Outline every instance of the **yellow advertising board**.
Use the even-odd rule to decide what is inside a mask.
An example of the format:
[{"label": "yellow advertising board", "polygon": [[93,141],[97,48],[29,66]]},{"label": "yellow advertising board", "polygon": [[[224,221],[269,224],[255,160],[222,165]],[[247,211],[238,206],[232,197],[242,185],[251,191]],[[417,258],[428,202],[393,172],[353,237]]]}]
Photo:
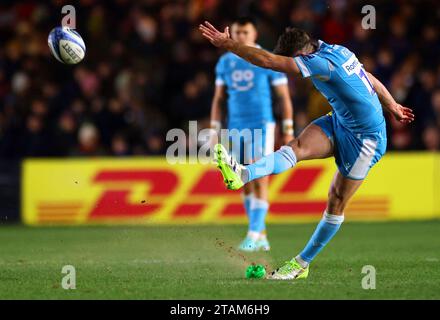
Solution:
[{"label": "yellow advertising board", "polygon": [[[107,223],[130,224],[171,224],[244,223],[246,219],[240,192],[226,190],[220,175],[213,165],[191,164],[170,164],[163,158],[132,158],[126,159],[100,158],[94,159],[28,159],[23,163],[22,182],[22,220],[29,225],[60,224],[92,224]],[[426,153],[390,154],[385,156],[371,171],[366,180],[350,203],[346,211],[346,220],[397,219],[427,219],[440,217],[440,155]],[[290,171],[270,178],[270,212],[268,216],[268,223],[307,221],[314,220],[321,216],[326,204],[327,191],[336,168],[332,159],[303,162]]]}]

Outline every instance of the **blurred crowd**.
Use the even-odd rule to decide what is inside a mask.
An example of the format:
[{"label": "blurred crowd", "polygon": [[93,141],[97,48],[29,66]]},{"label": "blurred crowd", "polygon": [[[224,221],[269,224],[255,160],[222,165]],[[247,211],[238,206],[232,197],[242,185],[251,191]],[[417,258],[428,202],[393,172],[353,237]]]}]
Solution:
[{"label": "blurred crowd", "polygon": [[[1,1],[0,7],[0,158],[14,158],[48,156],[155,155],[164,153],[167,147],[166,132],[173,128],[187,129],[189,120],[199,120],[199,130],[208,125],[211,101],[214,85],[214,68],[221,51],[213,47],[199,36],[197,25],[206,18],[222,28],[238,16],[249,15],[257,18],[260,44],[270,51],[274,46],[278,36],[287,25],[304,28],[318,38],[330,43],[343,44],[356,53],[366,68],[384,83],[399,102],[414,109],[417,118],[415,124],[404,126],[388,117],[389,150],[440,150],[440,4],[437,0],[425,1],[377,1],[319,0],[303,1],[281,0],[192,0],[172,1],[150,0],[84,0],[74,1],[53,0],[49,1]],[[75,66],[62,65],[51,56],[47,44],[47,36],[50,30],[61,23],[61,7],[66,4],[73,4],[76,10],[76,28],[85,40],[87,51],[84,61]],[[296,134],[312,120],[328,111],[328,104],[309,82],[301,79],[290,79],[289,84],[295,111]],[[374,4],[377,18],[375,30],[364,30],[361,26],[362,15],[361,10],[364,4]]]}]

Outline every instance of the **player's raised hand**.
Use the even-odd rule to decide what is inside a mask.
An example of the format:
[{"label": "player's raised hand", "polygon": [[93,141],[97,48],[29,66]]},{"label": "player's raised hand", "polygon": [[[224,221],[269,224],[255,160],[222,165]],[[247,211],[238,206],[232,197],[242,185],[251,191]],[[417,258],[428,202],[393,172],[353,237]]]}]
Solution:
[{"label": "player's raised hand", "polygon": [[393,114],[396,119],[397,120],[402,123],[406,124],[411,123],[414,119],[415,117],[413,113],[412,109],[405,107],[399,104],[396,104],[393,109]]},{"label": "player's raised hand", "polygon": [[199,30],[201,31],[203,36],[207,39],[214,45],[218,47],[224,47],[226,43],[230,38],[229,27],[226,27],[223,32],[218,31],[214,26],[207,21],[205,21],[204,24],[200,24],[199,26]]}]

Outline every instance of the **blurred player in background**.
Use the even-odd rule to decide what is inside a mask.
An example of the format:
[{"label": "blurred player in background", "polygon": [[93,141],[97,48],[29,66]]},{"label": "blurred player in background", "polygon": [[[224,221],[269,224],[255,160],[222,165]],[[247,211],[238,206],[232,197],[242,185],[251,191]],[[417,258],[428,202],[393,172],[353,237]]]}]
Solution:
[{"label": "blurred player in background", "polygon": [[259,66],[292,74],[300,74],[305,78],[311,78],[314,85],[327,99],[332,107],[333,112],[317,119],[304,129],[300,136],[273,153],[247,166],[238,165],[221,145],[216,145],[215,150],[219,167],[230,189],[240,189],[244,184],[267,175],[281,173],[295,166],[299,161],[334,156],[338,169],[331,184],[327,206],[322,219],[306,246],[298,255],[270,274],[268,278],[285,280],[308,277],[309,264],[338,231],[344,219],[344,211],[348,202],[363,182],[372,166],[379,161],[386,151],[387,142],[385,120],[383,113],[383,108],[392,114],[394,118],[404,124],[412,122],[414,118],[412,110],[398,104],[379,80],[365,70],[353,52],[341,45],[334,45],[312,39],[305,31],[289,27],[279,38],[275,54],[253,47],[244,45],[230,38],[228,26],[223,34],[207,22],[199,26],[204,36],[215,45],[226,49]]},{"label": "blurred player in background", "polygon": [[[287,143],[293,139],[293,111],[288,89],[286,76],[282,73],[259,67],[252,64],[229,51],[219,59],[216,68],[216,84],[211,113],[211,126],[218,134],[221,128],[222,108],[225,102],[227,106],[228,124],[232,146],[232,152],[240,164],[249,164],[274,151],[274,143],[275,125],[273,111],[272,89],[282,109],[283,123],[282,121],[283,142]],[[271,250],[267,239],[265,221],[269,206],[268,199],[268,176],[254,180],[244,186],[243,191],[244,206],[249,222],[248,232],[246,237],[239,246],[239,249],[244,251]],[[231,31],[232,38],[239,43],[248,46],[260,48],[256,43],[257,35],[256,25],[252,18],[243,17],[238,19],[232,24]],[[243,129],[251,129],[251,135],[241,133]]]}]

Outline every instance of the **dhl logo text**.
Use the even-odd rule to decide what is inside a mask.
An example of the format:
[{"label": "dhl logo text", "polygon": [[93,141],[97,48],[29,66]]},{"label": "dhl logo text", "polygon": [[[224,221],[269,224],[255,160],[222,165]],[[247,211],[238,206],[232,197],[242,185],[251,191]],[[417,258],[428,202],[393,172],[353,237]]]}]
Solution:
[{"label": "dhl logo text", "polygon": [[[165,169],[111,169],[99,170],[92,176],[86,187],[98,190],[97,197],[73,200],[40,201],[35,204],[39,223],[77,221],[81,216],[83,221],[129,220],[162,221],[214,222],[218,220],[230,220],[245,219],[246,215],[242,203],[240,192],[231,191],[226,189],[218,172],[210,167],[198,171],[192,176],[170,167]],[[325,192],[319,197],[314,196],[313,190],[317,182],[321,179],[326,168],[322,166],[298,167],[283,175],[270,177],[270,218],[275,219],[279,218],[283,219],[301,216],[320,216],[326,206]],[[353,200],[348,210],[360,215],[365,213],[381,216],[386,215],[389,203],[387,197],[371,198],[360,197]]]}]

